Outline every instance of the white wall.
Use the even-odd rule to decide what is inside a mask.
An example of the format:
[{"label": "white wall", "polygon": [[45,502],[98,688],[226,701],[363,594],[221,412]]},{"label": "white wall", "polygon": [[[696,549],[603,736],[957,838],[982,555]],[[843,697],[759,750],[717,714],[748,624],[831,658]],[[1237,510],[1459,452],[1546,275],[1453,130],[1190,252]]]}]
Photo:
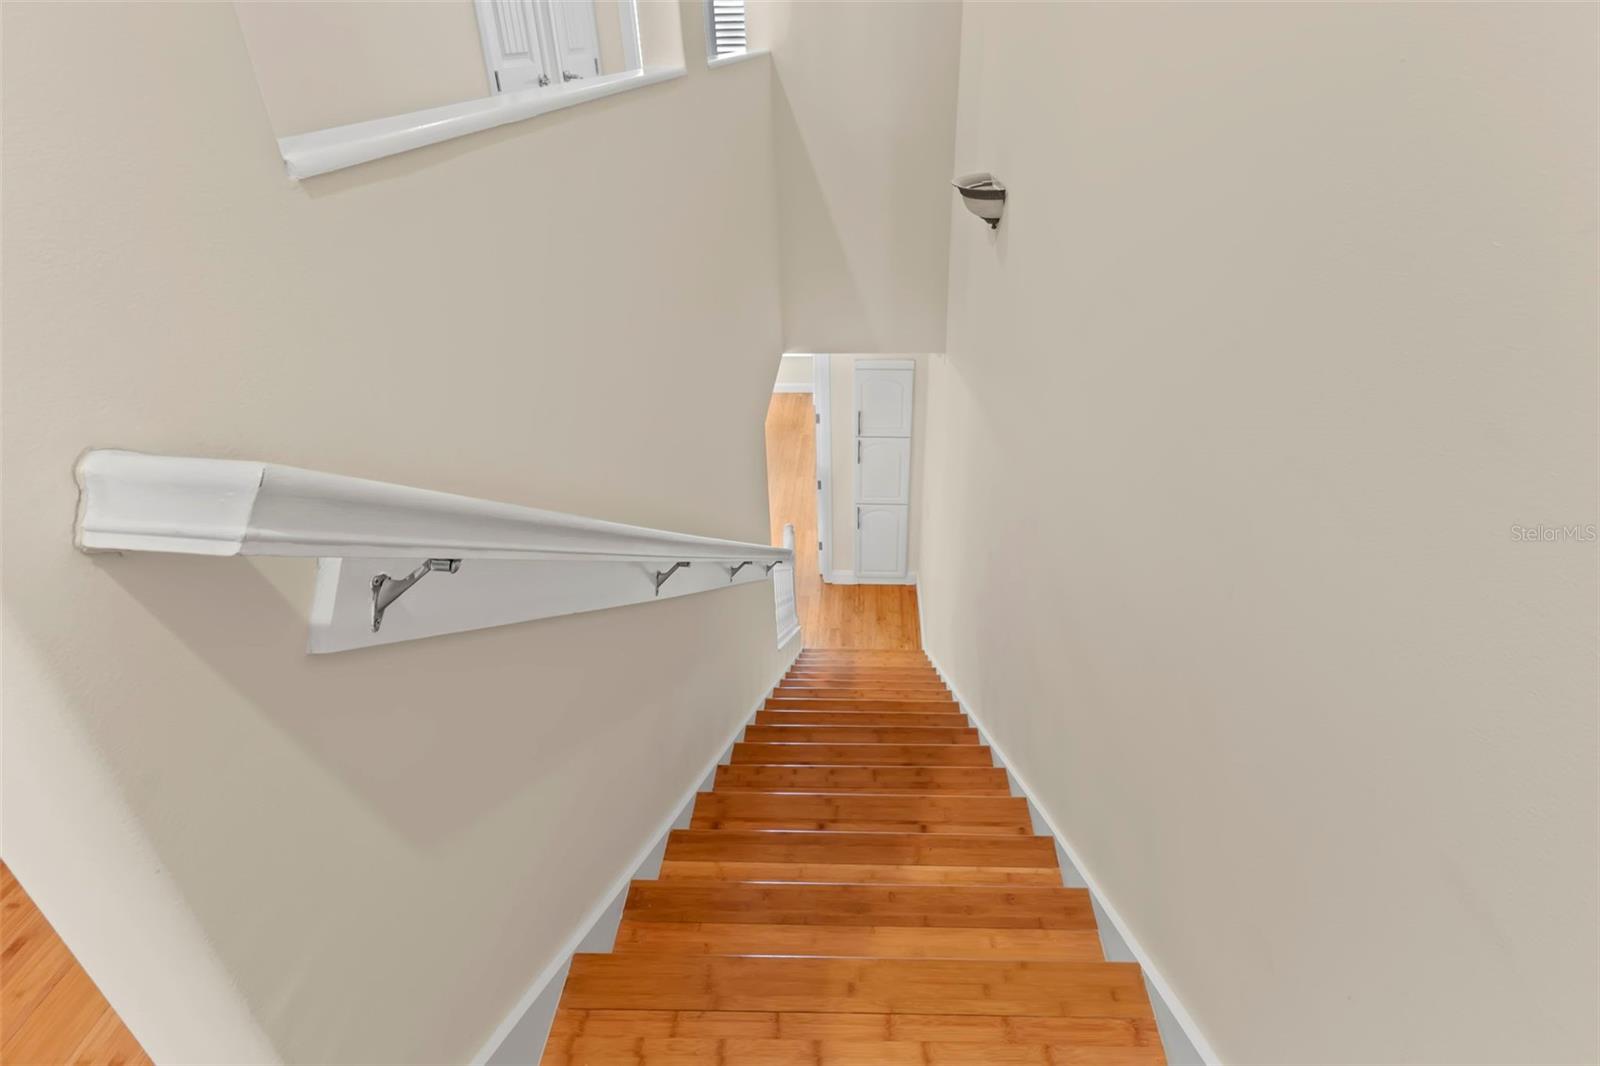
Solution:
[{"label": "white wall", "polygon": [[912,460],[907,543],[907,575],[917,575],[922,534],[922,496],[927,434],[927,378],[930,357],[919,354],[897,353],[890,355],[834,355],[830,356],[832,492],[832,572],[842,577],[853,577],[856,547],[854,478],[856,449],[855,442],[854,374],[856,360],[882,358],[911,359],[915,364],[913,399]]},{"label": "white wall", "polygon": [[762,423],[781,345],[770,89],[766,60],[706,73],[698,3],[683,7],[689,77],[302,183],[288,182],[232,5],[3,5],[4,634],[3,855],[157,1062],[461,1062],[476,1050],[766,687],[778,665],[769,585],[313,659],[303,653],[312,568],[301,562],[80,554],[71,547],[74,459],[90,445],[269,460],[709,535],[767,540]]},{"label": "white wall", "polygon": [[785,340],[789,350],[825,352],[943,351],[957,61],[962,4],[857,0],[848,4],[771,0],[751,6],[751,42],[770,44],[775,75],[775,130],[781,206]]},{"label": "white wall", "polygon": [[992,169],[1012,191],[998,234],[954,208],[948,357],[933,358],[921,595],[928,643],[1228,1063],[1591,1063],[1596,1061],[1596,544],[1517,541],[1511,526],[1596,522],[1596,8],[1591,5],[1180,5],[972,4],[964,13],[957,170]]},{"label": "white wall", "polygon": [[781,358],[777,376],[774,383],[775,391],[810,391],[814,383],[812,357],[808,355],[786,353]]}]

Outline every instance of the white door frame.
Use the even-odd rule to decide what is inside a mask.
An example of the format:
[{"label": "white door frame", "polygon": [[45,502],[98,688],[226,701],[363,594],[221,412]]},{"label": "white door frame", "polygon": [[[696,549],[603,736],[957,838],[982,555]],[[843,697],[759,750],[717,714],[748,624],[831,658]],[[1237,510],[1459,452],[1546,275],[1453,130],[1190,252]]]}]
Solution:
[{"label": "white door frame", "polygon": [[816,475],[818,480],[817,499],[817,530],[819,545],[818,566],[821,579],[828,582],[832,570],[833,542],[832,506],[831,389],[830,355],[825,354],[812,354],[813,381],[813,402],[816,415],[815,426]]}]

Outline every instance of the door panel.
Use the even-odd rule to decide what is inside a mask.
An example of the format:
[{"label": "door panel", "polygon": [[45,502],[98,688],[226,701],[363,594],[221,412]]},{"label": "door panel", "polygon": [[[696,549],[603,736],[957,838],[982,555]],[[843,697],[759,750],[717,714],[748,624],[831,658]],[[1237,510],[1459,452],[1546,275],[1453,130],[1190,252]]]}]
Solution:
[{"label": "door panel", "polygon": [[476,0],[476,9],[483,46],[492,84],[497,93],[511,92],[549,83],[549,73],[541,43],[540,21],[535,5],[529,0]]},{"label": "door panel", "polygon": [[909,504],[911,442],[909,438],[881,437],[877,438],[861,438],[857,440],[858,458],[857,485],[858,502]]},{"label": "door panel", "polygon": [[880,505],[864,504],[857,507],[858,528],[857,535],[857,576],[862,578],[883,577],[902,577],[906,574],[907,507],[900,505]]},{"label": "door panel", "polygon": [[557,67],[562,81],[592,78],[600,74],[600,54],[595,10],[593,0],[549,0]]},{"label": "door panel", "polygon": [[913,370],[863,368],[858,367],[855,372],[856,398],[858,414],[857,436],[910,437],[912,430]]}]

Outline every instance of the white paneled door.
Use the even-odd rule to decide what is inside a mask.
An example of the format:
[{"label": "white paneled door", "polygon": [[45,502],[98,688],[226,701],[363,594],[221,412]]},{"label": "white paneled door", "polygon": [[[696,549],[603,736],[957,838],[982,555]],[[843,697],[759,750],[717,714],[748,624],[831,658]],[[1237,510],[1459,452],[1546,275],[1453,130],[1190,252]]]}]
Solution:
[{"label": "white paneled door", "polygon": [[857,412],[857,435],[863,437],[910,437],[912,430],[914,364],[909,360],[865,360],[857,362],[855,373],[855,397]]},{"label": "white paneled door", "polygon": [[571,81],[598,76],[601,72],[600,52],[594,0],[548,0],[557,65],[562,81]]},{"label": "white paneled door", "polygon": [[909,437],[857,438],[858,460],[857,502],[881,504],[909,504],[911,442]]},{"label": "white paneled door", "polygon": [[857,579],[903,578],[907,575],[907,507],[902,505],[883,505],[857,504]]},{"label": "white paneled door", "polygon": [[594,0],[475,0],[482,45],[493,93],[506,93],[595,77],[601,73],[600,51]]},{"label": "white paneled door", "polygon": [[891,583],[908,579],[908,547],[914,381],[914,363],[910,360],[873,360],[858,360],[854,365],[855,439],[856,579],[866,581]]},{"label": "white paneled door", "polygon": [[532,0],[475,0],[482,44],[493,92],[502,93],[548,85],[551,81],[549,62],[542,40],[541,12]]}]

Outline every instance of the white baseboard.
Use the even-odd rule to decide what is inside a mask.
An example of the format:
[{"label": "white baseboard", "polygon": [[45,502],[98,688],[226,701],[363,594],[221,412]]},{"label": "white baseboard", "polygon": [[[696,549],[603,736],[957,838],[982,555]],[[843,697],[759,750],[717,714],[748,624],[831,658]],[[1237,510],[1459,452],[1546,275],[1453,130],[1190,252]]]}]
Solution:
[{"label": "white baseboard", "polygon": [[775,383],[773,387],[773,393],[814,393],[814,385],[809,382],[798,382],[796,383]]},{"label": "white baseboard", "polygon": [[681,802],[649,838],[649,842],[579,924],[550,965],[539,974],[515,1006],[490,1035],[471,1062],[473,1066],[507,1066],[540,1062],[573,956],[577,952],[607,952],[611,951],[631,881],[656,877],[671,829],[686,827],[697,795],[711,786],[718,765],[728,762],[733,746],[798,655],[801,646],[796,642],[772,680],[748,713],[689,786]]},{"label": "white baseboard", "polygon": [[[1101,937],[1108,959],[1139,962],[1150,995],[1167,1059],[1171,1066],[1184,1066],[1191,1063],[1207,1066],[1222,1066],[1219,1056],[1088,868],[1055,818],[1037,800],[1037,794],[1018,771],[979,713],[922,640],[923,650],[963,711],[970,715],[982,738],[1028,804],[1031,811],[1055,839],[1058,848],[1070,866],[1062,871],[1088,889],[1099,920]],[[919,633],[922,626],[919,600]]]},{"label": "white baseboard", "polygon": [[831,570],[823,577],[827,583],[842,585],[870,584],[883,585],[917,585],[917,573],[911,572],[902,577],[860,577],[852,570]]}]

